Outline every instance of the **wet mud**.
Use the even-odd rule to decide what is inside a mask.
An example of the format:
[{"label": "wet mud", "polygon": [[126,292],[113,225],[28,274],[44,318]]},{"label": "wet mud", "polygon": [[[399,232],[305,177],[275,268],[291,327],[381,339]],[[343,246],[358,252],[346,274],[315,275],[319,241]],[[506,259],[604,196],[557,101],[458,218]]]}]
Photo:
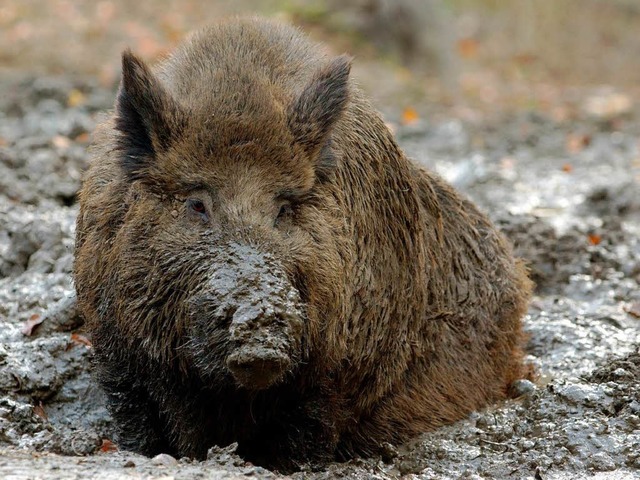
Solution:
[{"label": "wet mud", "polygon": [[[516,386],[520,397],[471,415],[468,419],[424,435],[403,446],[389,446],[382,458],[360,459],[294,474],[290,478],[425,478],[599,478],[603,479],[638,478],[640,469],[640,122],[636,114],[612,125],[586,116],[563,124],[537,114],[517,114],[480,126],[453,120],[397,127],[399,142],[413,158],[440,173],[483,208],[513,242],[517,253],[528,261],[537,290],[524,324],[528,333],[527,359],[538,372],[535,382],[522,381]],[[213,447],[204,462],[160,456],[150,459],[118,450],[111,443],[112,425],[103,396],[90,375],[91,343],[76,312],[71,307],[74,224],[77,211],[75,196],[86,161],[86,145],[99,113],[112,105],[114,92],[86,81],[63,78],[5,76],[0,83],[0,478],[82,478],[283,478],[276,473],[248,464],[236,455],[234,446]],[[579,150],[567,148],[567,138],[577,131],[590,140]]]}]

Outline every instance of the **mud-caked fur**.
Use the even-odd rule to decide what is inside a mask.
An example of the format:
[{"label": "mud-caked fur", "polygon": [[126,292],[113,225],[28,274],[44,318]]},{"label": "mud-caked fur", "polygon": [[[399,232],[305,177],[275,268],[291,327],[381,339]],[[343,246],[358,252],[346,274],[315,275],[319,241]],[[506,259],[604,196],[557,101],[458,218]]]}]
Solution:
[{"label": "mud-caked fur", "polygon": [[[108,396],[121,446],[150,455],[162,452],[202,458],[210,446],[238,442],[240,454],[257,463],[286,470],[307,461],[318,462],[376,453],[381,442],[399,443],[418,433],[448,424],[507,396],[511,382],[523,376],[521,322],[531,290],[522,262],[513,258],[511,247],[480,211],[437,176],[408,160],[375,110],[349,78],[350,57],[331,57],[293,28],[259,19],[229,20],[194,34],[169,58],[153,70],[128,51],[123,54],[123,75],[114,113],[96,130],[90,168],[84,177],[77,226],[75,278],[79,304],[93,338],[97,377]],[[263,389],[240,384],[225,366],[232,347],[226,323],[210,318],[192,307],[208,295],[216,270],[241,259],[229,260],[234,245],[244,246],[269,259],[295,293],[292,301],[302,325],[285,371]]]}]

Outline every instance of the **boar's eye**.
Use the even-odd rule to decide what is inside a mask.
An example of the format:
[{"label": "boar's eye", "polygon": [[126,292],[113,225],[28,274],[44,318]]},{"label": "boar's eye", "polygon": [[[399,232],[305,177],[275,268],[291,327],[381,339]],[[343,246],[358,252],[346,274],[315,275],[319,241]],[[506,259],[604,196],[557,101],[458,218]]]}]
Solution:
[{"label": "boar's eye", "polygon": [[284,203],[280,208],[277,216],[274,222],[274,226],[276,226],[277,227],[280,222],[281,221],[292,214],[293,210],[291,204],[287,203]]},{"label": "boar's eye", "polygon": [[191,212],[196,214],[202,218],[202,219],[207,220],[208,218],[207,210],[205,204],[201,201],[197,199],[188,199],[186,203],[187,203],[187,209]]}]

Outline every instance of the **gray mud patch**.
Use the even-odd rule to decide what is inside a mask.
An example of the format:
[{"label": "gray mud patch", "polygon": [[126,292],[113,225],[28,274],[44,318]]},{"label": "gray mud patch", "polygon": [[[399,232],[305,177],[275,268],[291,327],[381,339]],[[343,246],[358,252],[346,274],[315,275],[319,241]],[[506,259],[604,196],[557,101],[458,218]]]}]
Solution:
[{"label": "gray mud patch", "polygon": [[[538,380],[518,384],[518,398],[471,415],[468,419],[424,435],[404,446],[388,446],[383,458],[357,459],[316,470],[310,468],[289,477],[297,479],[366,478],[514,478],[551,479],[584,478],[618,479],[640,477],[640,180],[639,121],[635,115],[614,126],[585,118],[564,125],[538,115],[523,114],[479,127],[454,121],[397,128],[400,142],[410,155],[440,173],[484,208],[513,242],[517,253],[528,261],[538,290],[525,321],[528,334],[528,361],[537,368]],[[87,133],[93,129],[98,111],[110,108],[114,93],[84,81],[56,78],[5,77],[0,83],[0,372],[0,478],[267,478],[284,478],[247,463],[237,456],[233,445],[212,448],[205,462],[161,456],[152,459],[111,450],[112,426],[102,395],[90,376],[91,343],[82,330],[82,322],[70,307],[76,193],[86,161]],[[566,150],[566,136],[576,131],[589,136],[588,146],[576,152]]]}]

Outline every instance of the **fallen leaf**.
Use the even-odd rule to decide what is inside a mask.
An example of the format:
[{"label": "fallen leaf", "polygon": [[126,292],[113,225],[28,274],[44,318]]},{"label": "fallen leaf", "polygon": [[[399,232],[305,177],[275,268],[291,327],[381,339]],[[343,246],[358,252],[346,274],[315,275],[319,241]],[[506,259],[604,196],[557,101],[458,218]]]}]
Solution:
[{"label": "fallen leaf", "polygon": [[117,451],[118,449],[117,445],[112,442],[111,440],[107,439],[102,439],[102,443],[99,449],[102,452],[110,452]]},{"label": "fallen leaf", "polygon": [[92,344],[90,340],[86,337],[83,335],[75,333],[72,333],[70,338],[72,342],[79,345],[83,345],[89,347],[87,348],[92,348]]},{"label": "fallen leaf", "polygon": [[567,163],[562,166],[562,171],[566,173],[568,173],[572,172],[573,168],[573,166],[572,165]]},{"label": "fallen leaf", "polygon": [[90,137],[89,133],[85,132],[80,134],[74,138],[74,141],[80,143],[88,143],[90,139]]},{"label": "fallen leaf", "polygon": [[69,93],[67,103],[70,108],[78,107],[86,102],[86,95],[77,89],[72,89]]},{"label": "fallen leaf", "polygon": [[633,302],[629,307],[625,308],[625,311],[632,316],[636,318],[640,318],[640,302]]},{"label": "fallen leaf", "polygon": [[472,38],[464,38],[459,40],[457,44],[457,50],[459,54],[462,58],[469,59],[476,57],[478,53],[479,46],[478,41]]},{"label": "fallen leaf", "polygon": [[21,331],[23,335],[28,336],[32,336],[37,326],[44,322],[44,317],[38,314],[32,314],[22,327]]},{"label": "fallen leaf", "polygon": [[602,240],[601,236],[597,234],[589,234],[588,236],[588,240],[590,244],[595,246],[596,245],[600,244]]},{"label": "fallen leaf", "polygon": [[576,154],[580,152],[590,145],[591,141],[591,136],[584,134],[569,134],[566,138],[565,143],[565,147],[568,153],[572,154]]},{"label": "fallen leaf", "polygon": [[48,421],[48,416],[45,411],[42,402],[40,401],[37,405],[33,407],[33,410],[34,414],[46,421]]},{"label": "fallen leaf", "polygon": [[419,122],[419,116],[416,110],[410,107],[408,107],[403,110],[402,115],[401,121],[403,125],[408,125],[415,124],[418,120]]}]

